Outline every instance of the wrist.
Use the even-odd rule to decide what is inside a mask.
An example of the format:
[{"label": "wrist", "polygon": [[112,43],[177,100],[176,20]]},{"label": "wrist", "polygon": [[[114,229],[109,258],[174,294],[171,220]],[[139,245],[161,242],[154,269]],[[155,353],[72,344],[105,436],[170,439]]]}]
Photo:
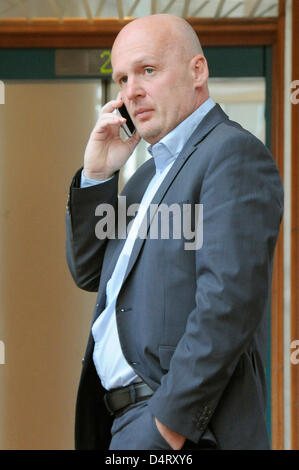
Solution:
[{"label": "wrist", "polygon": [[155,420],[158,430],[163,437],[174,450],[180,450],[183,446],[186,440],[186,438],[185,437],[170,429],[162,423],[155,416]]},{"label": "wrist", "polygon": [[102,181],[106,180],[110,178],[114,175],[114,173],[102,172],[96,172],[90,171],[84,168],[83,169],[83,174],[85,178],[98,181]]}]

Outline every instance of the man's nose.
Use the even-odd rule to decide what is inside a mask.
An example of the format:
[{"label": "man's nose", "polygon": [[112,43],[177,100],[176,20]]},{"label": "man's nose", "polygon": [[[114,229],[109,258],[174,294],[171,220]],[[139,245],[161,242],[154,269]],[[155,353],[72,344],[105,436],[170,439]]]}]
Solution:
[{"label": "man's nose", "polygon": [[134,77],[129,77],[128,80],[126,88],[126,93],[127,97],[129,100],[133,100],[140,96],[144,96],[145,95],[145,91],[139,79],[138,78],[133,76]]}]

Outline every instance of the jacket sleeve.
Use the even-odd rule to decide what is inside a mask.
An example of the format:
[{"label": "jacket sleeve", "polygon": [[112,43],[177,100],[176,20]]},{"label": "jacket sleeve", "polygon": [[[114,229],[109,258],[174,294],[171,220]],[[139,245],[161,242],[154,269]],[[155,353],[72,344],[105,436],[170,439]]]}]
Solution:
[{"label": "jacket sleeve", "polygon": [[162,377],[161,384],[149,401],[152,413],[166,426],[197,443],[209,422],[242,354],[250,343],[263,316],[267,310],[271,281],[273,255],[283,211],[283,191],[278,170],[270,154],[263,145],[249,134],[244,133],[236,138],[224,138],[222,145],[215,143],[214,153],[209,155],[210,161],[205,172],[198,201],[203,205],[203,245],[196,253],[196,277],[195,307],[188,317],[185,332],[178,343],[170,362],[169,371]]},{"label": "jacket sleeve", "polygon": [[117,206],[118,182],[118,173],[111,179],[105,183],[80,189],[81,168],[75,175],[71,183],[66,210],[66,253],[67,263],[73,278],[77,286],[88,291],[97,291],[99,286],[99,282],[104,255],[107,242],[107,238],[97,237],[96,232],[96,225],[99,219],[96,215],[96,209],[99,204],[108,204],[114,211]]}]

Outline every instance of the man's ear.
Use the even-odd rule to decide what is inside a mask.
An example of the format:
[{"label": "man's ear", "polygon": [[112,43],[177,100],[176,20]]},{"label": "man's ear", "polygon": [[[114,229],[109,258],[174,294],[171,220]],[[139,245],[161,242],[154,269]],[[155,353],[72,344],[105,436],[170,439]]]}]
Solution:
[{"label": "man's ear", "polygon": [[206,83],[208,79],[209,75],[209,71],[207,61],[203,54],[197,54],[199,55],[194,56],[191,61],[190,63],[192,76],[193,76],[194,84],[195,88],[198,88],[203,87]]}]

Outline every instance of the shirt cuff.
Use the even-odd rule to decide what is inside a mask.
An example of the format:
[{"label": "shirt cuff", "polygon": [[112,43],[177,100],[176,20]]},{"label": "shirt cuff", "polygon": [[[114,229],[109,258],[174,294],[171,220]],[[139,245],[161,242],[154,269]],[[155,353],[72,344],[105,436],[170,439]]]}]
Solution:
[{"label": "shirt cuff", "polygon": [[89,178],[86,178],[84,175],[83,168],[81,174],[80,188],[84,188],[96,185],[97,184],[101,184],[106,182],[110,180],[114,177],[114,175],[111,177],[105,180],[101,180],[101,181]]}]

